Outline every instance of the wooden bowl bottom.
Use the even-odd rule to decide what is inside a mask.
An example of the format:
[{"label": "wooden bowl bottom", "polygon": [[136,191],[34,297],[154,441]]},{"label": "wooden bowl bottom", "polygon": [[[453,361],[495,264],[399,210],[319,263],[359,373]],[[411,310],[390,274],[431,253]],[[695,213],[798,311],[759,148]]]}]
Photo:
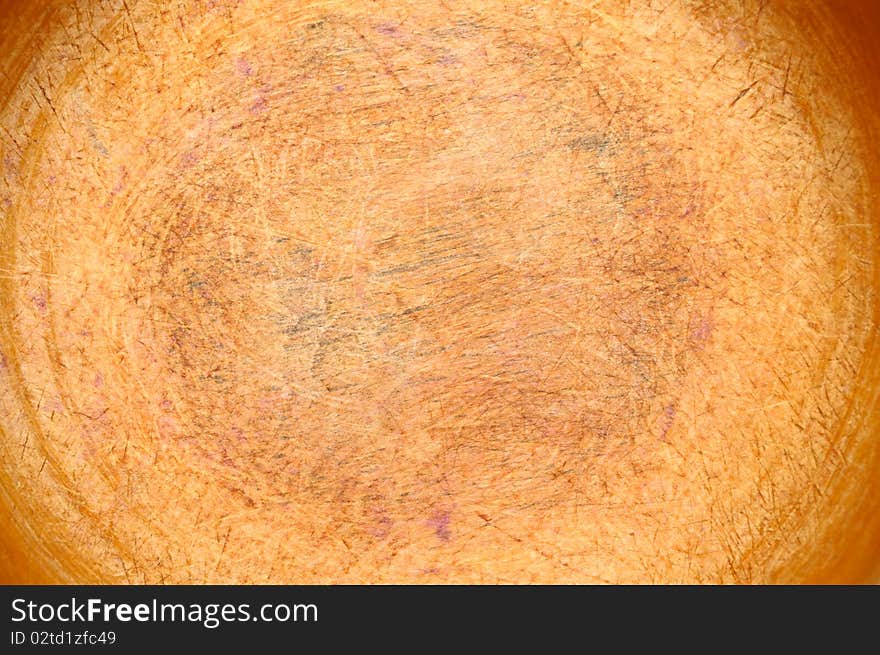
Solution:
[{"label": "wooden bowl bottom", "polygon": [[845,88],[857,65],[813,46],[838,26],[820,9],[699,8],[674,2],[666,8],[485,2],[470,10],[392,1],[377,7],[266,1],[175,5],[157,12],[140,3],[126,10],[16,7],[40,32],[12,20],[5,36],[14,73],[3,84],[3,279],[0,285],[0,500],[6,509],[7,579],[124,582],[746,582],[860,580],[871,572],[878,542],[877,353],[878,234],[867,120]]}]

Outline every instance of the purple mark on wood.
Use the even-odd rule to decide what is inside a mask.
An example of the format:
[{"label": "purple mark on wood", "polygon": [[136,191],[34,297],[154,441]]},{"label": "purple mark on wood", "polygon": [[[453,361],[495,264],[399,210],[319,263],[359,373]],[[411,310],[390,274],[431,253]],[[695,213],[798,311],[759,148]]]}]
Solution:
[{"label": "purple mark on wood", "polygon": [[198,156],[196,152],[191,150],[183,154],[181,158],[180,165],[181,168],[189,168],[193,166],[198,160]]},{"label": "purple mark on wood", "polygon": [[41,408],[43,413],[50,416],[57,414],[62,416],[64,413],[64,408],[60,398],[52,398],[43,402]]},{"label": "purple mark on wood", "polygon": [[667,435],[673,424],[677,411],[676,405],[673,402],[664,408],[663,415],[660,422],[661,430],[660,439],[665,441]]},{"label": "purple mark on wood", "polygon": [[172,402],[168,399],[164,399],[160,402],[160,406],[163,410],[167,411],[171,410],[173,406]]},{"label": "purple mark on wood", "polygon": [[264,113],[268,109],[265,97],[260,97],[255,101],[253,102],[249,108],[249,112],[252,114],[260,114]]},{"label": "purple mark on wood", "polygon": [[335,92],[341,92],[345,91],[346,86],[342,84],[338,84],[333,87]]},{"label": "purple mark on wood", "polygon": [[242,56],[237,59],[236,64],[236,70],[240,75],[245,77],[249,77],[253,75],[253,70],[251,65],[244,56]]},{"label": "purple mark on wood", "polygon": [[3,162],[7,172],[11,176],[17,176],[18,170],[18,166],[17,161],[13,158],[11,154],[8,154],[3,158]]},{"label": "purple mark on wood", "polygon": [[118,194],[124,189],[126,182],[128,178],[128,172],[127,167],[121,166],[118,180],[111,191],[111,196],[114,196]]},{"label": "purple mark on wood", "polygon": [[428,519],[427,523],[434,531],[436,536],[443,542],[448,542],[451,538],[450,526],[451,514],[448,510],[444,510],[436,512]]},{"label": "purple mark on wood", "polygon": [[694,348],[702,350],[708,341],[713,331],[713,322],[710,314],[692,318],[689,327],[689,340]]},{"label": "purple mark on wood", "polygon": [[104,380],[103,376],[99,373],[97,373],[94,378],[94,382],[93,383],[96,388],[101,388],[104,384]]},{"label": "purple mark on wood", "polygon": [[376,538],[381,539],[388,537],[393,526],[393,521],[388,515],[381,514],[375,518],[368,530],[371,535]]},{"label": "purple mark on wood", "polygon": [[377,32],[386,36],[395,37],[401,37],[398,26],[396,24],[389,22],[383,22],[375,28]]},{"label": "purple mark on wood", "polygon": [[47,309],[47,301],[45,295],[41,294],[32,294],[30,298],[34,305],[40,312],[45,313]]},{"label": "purple mark on wood", "polygon": [[250,113],[255,114],[261,114],[268,110],[268,94],[271,90],[271,85],[265,84],[260,87],[256,98],[249,108]]}]

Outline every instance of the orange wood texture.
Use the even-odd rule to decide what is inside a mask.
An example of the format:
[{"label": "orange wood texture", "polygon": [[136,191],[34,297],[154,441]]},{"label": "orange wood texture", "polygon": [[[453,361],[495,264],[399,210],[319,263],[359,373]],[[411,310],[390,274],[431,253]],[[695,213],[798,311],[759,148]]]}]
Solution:
[{"label": "orange wood texture", "polygon": [[245,1],[115,2],[5,1],[0,5],[0,582],[217,583],[407,582],[865,582],[879,579],[880,515],[878,292],[880,285],[877,2],[571,2]]}]

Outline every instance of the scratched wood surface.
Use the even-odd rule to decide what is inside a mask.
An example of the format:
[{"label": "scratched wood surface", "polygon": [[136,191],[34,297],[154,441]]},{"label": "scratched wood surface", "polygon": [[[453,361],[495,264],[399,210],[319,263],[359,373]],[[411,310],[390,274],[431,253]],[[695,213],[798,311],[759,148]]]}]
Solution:
[{"label": "scratched wood surface", "polygon": [[4,581],[215,582],[745,582],[864,580],[876,569],[880,527],[878,436],[878,189],[873,44],[860,36],[872,22],[852,4],[725,2],[274,2],[78,2],[0,2],[0,272],[0,575]]}]

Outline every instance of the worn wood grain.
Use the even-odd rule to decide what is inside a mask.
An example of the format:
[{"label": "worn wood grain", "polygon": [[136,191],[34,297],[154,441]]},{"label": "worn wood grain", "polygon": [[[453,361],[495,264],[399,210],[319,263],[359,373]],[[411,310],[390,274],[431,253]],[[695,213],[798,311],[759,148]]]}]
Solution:
[{"label": "worn wood grain", "polygon": [[4,581],[211,582],[717,582],[861,581],[875,574],[880,531],[878,436],[878,189],[876,51],[867,27],[877,18],[850,4],[759,2],[275,2],[77,2],[6,2],[0,5],[0,246],[0,499]]}]

